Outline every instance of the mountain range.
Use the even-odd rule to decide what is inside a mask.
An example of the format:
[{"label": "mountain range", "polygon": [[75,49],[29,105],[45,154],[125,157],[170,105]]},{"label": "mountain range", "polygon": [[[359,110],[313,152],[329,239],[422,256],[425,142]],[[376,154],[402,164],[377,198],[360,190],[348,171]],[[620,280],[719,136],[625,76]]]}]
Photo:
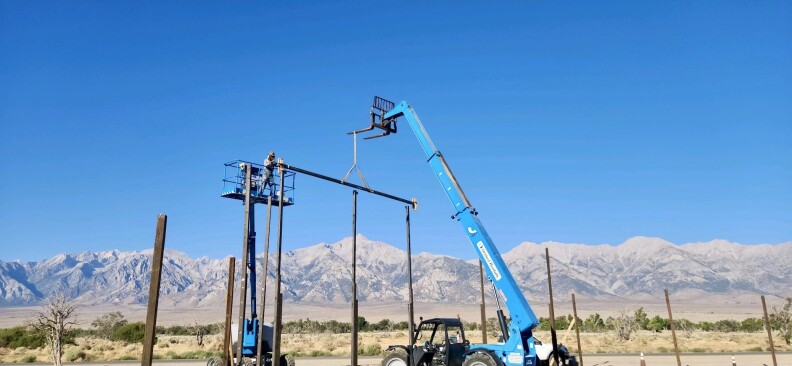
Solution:
[{"label": "mountain range", "polygon": [[[792,296],[792,242],[776,244],[746,245],[721,240],[677,245],[659,238],[634,237],[617,246],[525,242],[501,254],[529,300],[546,299],[548,291],[544,251],[549,248],[553,276],[554,296],[561,298],[573,293],[608,300],[661,298],[666,287],[678,298],[698,298],[709,295],[750,294]],[[0,261],[0,306],[20,306],[41,303],[54,289],[65,289],[69,297],[85,304],[144,304],[147,300],[152,250],[122,252],[110,251],[63,254],[37,262]],[[310,303],[343,303],[351,300],[351,267],[352,237],[333,243],[323,243],[283,253],[282,262],[284,301]],[[214,306],[223,303],[228,273],[228,259],[192,258],[181,252],[166,250],[162,278],[160,303],[172,306]],[[479,270],[477,261],[427,253],[413,255],[413,275],[415,299],[422,302],[475,303],[479,297]],[[407,299],[406,252],[386,243],[370,240],[361,235],[358,239],[358,299],[362,302],[401,302]],[[274,283],[275,255],[270,253],[267,278],[270,290]],[[264,258],[260,255],[257,264],[262,274]]]}]

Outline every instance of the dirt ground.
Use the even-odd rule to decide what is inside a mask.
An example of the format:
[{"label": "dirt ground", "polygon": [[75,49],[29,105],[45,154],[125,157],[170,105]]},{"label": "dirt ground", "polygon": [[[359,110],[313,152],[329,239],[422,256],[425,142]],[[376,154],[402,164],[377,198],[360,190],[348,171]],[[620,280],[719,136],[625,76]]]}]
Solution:
[{"label": "dirt ground", "polygon": [[[591,366],[630,366],[639,365],[640,359],[638,355],[632,354],[620,354],[618,355],[584,355],[584,365]],[[681,354],[682,365],[697,366],[731,366],[731,354]],[[350,365],[349,357],[323,357],[321,358],[296,358],[296,366],[346,366]],[[772,360],[769,353],[755,353],[743,354],[739,353],[735,355],[737,365],[748,365],[753,366],[772,365]],[[676,361],[673,353],[663,355],[645,355],[646,366],[676,366]],[[154,360],[154,366],[206,366],[205,361],[184,360],[180,361],[170,361]],[[360,357],[357,362],[361,366],[379,366],[382,359],[381,357]],[[118,361],[106,363],[84,363],[88,365],[127,366],[138,365],[139,361]],[[787,366],[792,365],[792,353],[777,354],[777,361],[779,366]]]},{"label": "dirt ground", "polygon": [[[735,297],[713,296],[699,301],[690,300],[672,301],[675,319],[685,318],[695,322],[727,319],[742,320],[749,317],[762,317],[761,301],[755,296],[741,296]],[[650,317],[657,315],[668,317],[664,301],[656,299],[636,301],[629,303],[613,301],[589,300],[579,296],[577,300],[578,315],[584,319],[594,313],[599,313],[602,317],[617,316],[620,310],[643,307]],[[222,322],[225,314],[222,306],[184,308],[161,305],[158,312],[158,325],[192,324],[196,322],[203,324]],[[313,320],[336,320],[343,321],[349,318],[349,304],[324,304],[284,303],[283,316],[285,321],[309,318]],[[468,321],[477,321],[480,317],[478,304],[452,304],[416,303],[415,308],[416,317],[421,316],[425,318],[459,316]],[[79,308],[78,316],[79,326],[88,327],[91,321],[108,312],[121,311],[129,321],[144,321],[146,312],[146,305],[86,305]],[[406,303],[361,303],[359,313],[371,322],[387,318],[396,321],[407,320]],[[10,327],[22,324],[41,309],[37,305],[24,307],[0,307],[0,328]],[[559,298],[555,303],[557,315],[572,314],[572,303]],[[537,316],[547,316],[547,307],[540,303],[533,303]],[[495,304],[487,304],[488,317],[495,317]],[[273,319],[272,306],[268,306],[264,319]],[[771,301],[770,306],[777,303]]]}]

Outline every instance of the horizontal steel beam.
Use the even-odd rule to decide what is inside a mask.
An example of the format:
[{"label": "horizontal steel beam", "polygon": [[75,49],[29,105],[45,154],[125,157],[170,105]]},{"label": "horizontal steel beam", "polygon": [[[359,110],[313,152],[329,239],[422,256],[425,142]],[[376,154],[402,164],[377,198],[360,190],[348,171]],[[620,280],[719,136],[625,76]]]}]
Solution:
[{"label": "horizontal steel beam", "polygon": [[410,200],[402,198],[389,194],[365,187],[320,174],[286,164],[280,163],[277,165],[283,169],[292,171],[339,184],[387,198],[393,200],[408,204],[415,210],[417,210],[418,204],[417,199]]}]

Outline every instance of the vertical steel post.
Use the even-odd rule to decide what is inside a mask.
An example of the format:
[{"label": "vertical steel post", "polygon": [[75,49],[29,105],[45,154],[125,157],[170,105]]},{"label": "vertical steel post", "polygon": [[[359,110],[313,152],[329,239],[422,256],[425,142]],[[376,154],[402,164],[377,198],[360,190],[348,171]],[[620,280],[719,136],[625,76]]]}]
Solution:
[{"label": "vertical steel post", "polygon": [[573,292],[572,297],[573,313],[575,325],[578,353],[579,358],[578,363],[581,366],[583,366],[583,358],[581,346],[579,330],[580,330],[580,324],[576,308],[576,300],[575,295]]},{"label": "vertical steel post", "polygon": [[223,346],[223,366],[231,366],[233,363],[233,355],[229,351],[231,348],[231,340],[232,338],[231,331],[233,304],[234,283],[235,277],[235,258],[230,256],[229,265],[226,302],[225,326]]},{"label": "vertical steel post", "polygon": [[163,214],[159,214],[157,219],[152,266],[146,322],[145,327],[143,352],[141,366],[151,366],[153,358],[153,345],[156,328],[156,324],[161,276],[167,221],[167,216]]},{"label": "vertical steel post", "polygon": [[279,157],[278,171],[280,176],[279,197],[279,209],[277,243],[276,266],[276,306],[273,337],[273,353],[272,366],[280,366],[282,322],[282,316],[281,265],[282,250],[284,195],[284,178],[283,159]]},{"label": "vertical steel post", "polygon": [[560,364],[559,363],[558,354],[557,349],[558,351],[557,336],[555,326],[554,306],[552,285],[550,265],[549,252],[549,248],[545,248],[546,250],[546,259],[548,280],[549,294],[549,312],[551,331],[551,337],[553,349],[553,357],[556,365]]},{"label": "vertical steel post", "polygon": [[358,356],[357,354],[358,350],[358,308],[357,295],[356,272],[356,258],[357,242],[356,237],[357,233],[356,229],[357,207],[357,198],[358,192],[353,189],[352,212],[352,302],[352,308],[351,315],[352,319],[351,328],[351,366],[357,366]]},{"label": "vertical steel post", "polygon": [[480,284],[481,302],[480,307],[481,327],[480,327],[482,334],[482,343],[486,344],[487,342],[486,310],[485,303],[484,278],[483,262],[479,259],[480,280]]},{"label": "vertical steel post", "polygon": [[670,327],[672,333],[672,337],[674,344],[677,366],[681,366],[681,362],[679,349],[675,331],[675,325],[673,319],[670,301],[669,293],[668,289],[664,289],[664,292],[668,311]]},{"label": "vertical steel post", "polygon": [[772,332],[768,314],[766,304],[765,296],[763,294],[761,298],[763,309],[765,325],[766,327],[773,363],[774,366],[777,366],[777,362],[776,357],[772,336]]},{"label": "vertical steel post", "polygon": [[409,334],[408,336],[409,340],[408,344],[411,345],[415,343],[414,336],[414,298],[413,289],[412,266],[411,243],[410,207],[405,205],[406,218],[406,233],[407,255],[408,289],[408,326]]},{"label": "vertical steel post", "polygon": [[242,269],[239,293],[239,305],[238,336],[237,340],[238,346],[236,350],[237,358],[237,365],[242,365],[244,331],[245,329],[244,324],[246,309],[246,302],[248,286],[248,276],[249,244],[250,212],[252,207],[251,198],[251,182],[252,168],[249,164],[245,164],[245,187],[243,235],[243,245],[241,271]]},{"label": "vertical steel post", "polygon": [[[264,366],[266,362],[262,362],[263,358],[262,355],[265,354],[264,347],[264,322],[266,306],[267,282],[268,270],[269,246],[271,219],[272,198],[270,194],[267,200],[267,206],[265,246],[263,255],[264,259],[262,282],[263,282],[261,298],[261,312],[260,310],[261,318],[259,323],[256,358],[256,366]],[[273,345],[267,345],[270,347]]]}]

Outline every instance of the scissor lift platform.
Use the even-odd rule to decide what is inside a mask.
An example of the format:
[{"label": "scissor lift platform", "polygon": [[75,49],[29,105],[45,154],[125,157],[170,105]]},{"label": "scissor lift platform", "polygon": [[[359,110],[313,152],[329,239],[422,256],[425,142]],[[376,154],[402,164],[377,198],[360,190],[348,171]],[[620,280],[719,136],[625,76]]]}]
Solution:
[{"label": "scissor lift platform", "polygon": [[[222,197],[245,201],[245,171],[241,168],[243,164],[251,167],[251,183],[252,187],[251,192],[251,203],[268,203],[268,197],[272,197],[272,205],[277,207],[280,203],[279,191],[280,189],[280,174],[276,168],[273,172],[270,185],[263,186],[263,174],[265,169],[263,165],[241,160],[234,160],[224,164],[225,168],[223,183]],[[294,183],[296,172],[284,171],[284,189],[283,206],[289,206],[294,204]]]}]

